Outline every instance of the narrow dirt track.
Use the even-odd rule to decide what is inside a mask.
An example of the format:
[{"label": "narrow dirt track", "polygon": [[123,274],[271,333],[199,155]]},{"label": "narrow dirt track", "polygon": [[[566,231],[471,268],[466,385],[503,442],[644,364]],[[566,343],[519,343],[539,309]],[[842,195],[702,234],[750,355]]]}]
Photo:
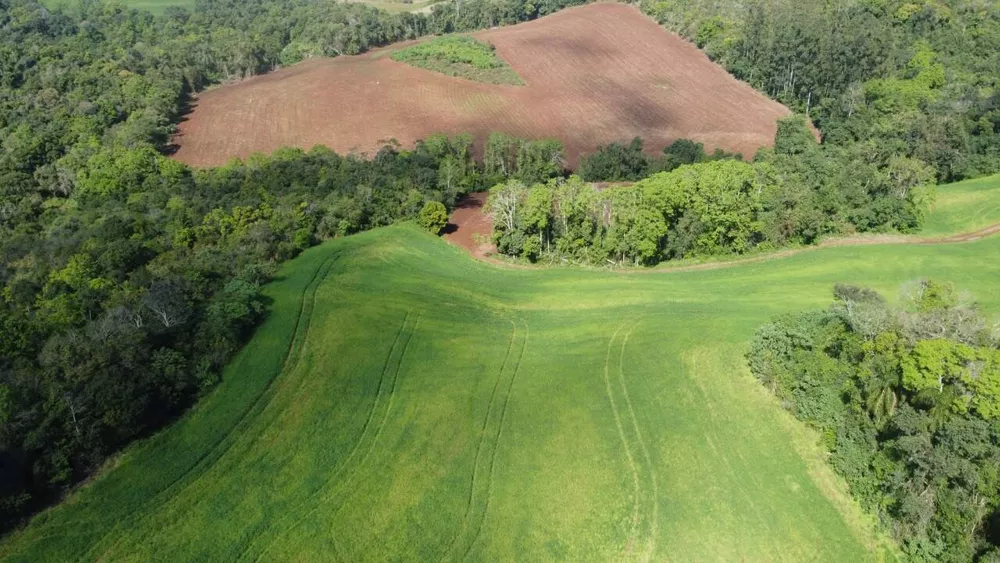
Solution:
[{"label": "narrow dirt track", "polygon": [[307,61],[281,70],[200,93],[175,137],[176,159],[194,166],[213,166],[256,152],[269,152],[283,146],[311,147],[321,143],[341,153],[373,153],[387,140],[396,138],[405,148],[433,133],[471,133],[479,146],[490,132],[501,131],[524,138],[557,138],[565,144],[569,165],[573,168],[580,154],[591,152],[600,144],[642,136],[649,151],[657,151],[681,136],[704,143],[709,150],[720,148],[752,156],[760,147],[772,144],[777,119],[789,113],[788,109],[732,77],[691,44],[670,33],[635,8],[620,4],[592,4],[565,10],[531,22],[479,32],[473,35],[496,46],[496,50],[527,83],[523,86],[491,85],[435,73],[391,60],[389,54],[407,44],[398,44],[361,55]]}]

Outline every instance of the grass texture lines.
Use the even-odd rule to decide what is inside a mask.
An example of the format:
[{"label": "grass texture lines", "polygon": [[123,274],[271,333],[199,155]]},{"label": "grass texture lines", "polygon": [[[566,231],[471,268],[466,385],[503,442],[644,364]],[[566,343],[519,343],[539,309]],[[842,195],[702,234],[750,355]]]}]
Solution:
[{"label": "grass texture lines", "polygon": [[[346,490],[351,481],[356,478],[358,470],[365,464],[376,445],[391,411],[393,399],[397,391],[400,372],[408,345],[419,322],[419,317],[407,335],[402,337],[411,315],[408,311],[404,316],[387,354],[381,370],[376,393],[357,441],[344,461],[330,475],[317,492],[304,499],[303,503],[287,513],[290,522],[283,526],[279,521],[277,537],[287,534],[303,521],[329,502],[336,494]],[[253,544],[240,556],[241,561],[259,561],[263,560],[272,544],[268,542],[256,557],[252,557]],[[351,464],[363,449],[364,452],[356,463]]]},{"label": "grass texture lines", "polygon": [[[625,321],[618,326],[609,339],[603,372],[605,388],[615,424],[632,477],[632,512],[630,528],[622,559],[629,560],[650,561],[655,551],[658,526],[658,491],[654,466],[639,426],[629,393],[624,373],[624,357],[629,338],[639,321]],[[610,364],[616,339],[621,340],[617,360],[617,389],[612,383]],[[647,527],[646,540],[641,552],[637,554],[641,522]],[[619,406],[623,401],[628,419],[624,424],[622,411]],[[630,326],[623,336],[619,339],[619,334],[626,326]]]}]

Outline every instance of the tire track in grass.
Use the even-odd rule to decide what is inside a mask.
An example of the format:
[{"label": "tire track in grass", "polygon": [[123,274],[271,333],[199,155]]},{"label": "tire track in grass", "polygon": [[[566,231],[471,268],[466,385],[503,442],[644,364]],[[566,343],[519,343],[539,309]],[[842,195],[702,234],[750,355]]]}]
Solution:
[{"label": "tire track in grass", "polygon": [[[352,461],[361,449],[371,431],[380,402],[388,402],[383,397],[386,386],[386,375],[390,370],[390,366],[411,313],[407,312],[394,338],[381,370],[374,400],[362,428],[361,433],[345,460],[320,486],[317,490],[310,494],[296,505],[287,509],[284,515],[277,523],[279,527],[291,518],[291,523],[271,536],[252,535],[247,546],[236,559],[242,561],[248,560],[257,540],[263,539],[267,541],[259,555],[252,560],[259,561],[267,554],[277,539],[299,526],[308,517],[315,513],[321,505],[316,499],[330,484],[335,482],[350,466]],[[398,375],[404,349],[394,371],[392,387]],[[298,512],[308,503],[316,503],[314,506],[297,516]],[[406,340],[407,347],[412,334]],[[369,447],[374,447],[374,440]]]},{"label": "tire track in grass", "polygon": [[491,393],[486,414],[483,419],[482,426],[480,430],[480,439],[477,446],[466,509],[460,528],[450,543],[443,559],[449,560],[454,550],[467,530],[471,515],[476,503],[476,487],[478,480],[480,460],[486,439],[488,427],[499,387],[516,338],[517,327],[514,321],[510,321],[512,326],[511,336]]},{"label": "tire track in grass", "polygon": [[518,357],[514,365],[512,374],[508,383],[501,412],[495,439],[492,448],[487,484],[485,504],[474,534],[461,559],[466,561],[479,539],[491,506],[493,484],[495,480],[495,472],[497,455],[505,423],[513,387],[519,372],[530,334],[528,323],[522,319],[524,326],[524,335]]},{"label": "tire track in grass", "polygon": [[630,447],[612,389],[610,374],[610,361],[613,345],[618,335],[627,323],[623,322],[616,329],[609,340],[607,348],[603,374],[606,394],[610,403],[613,417],[632,477],[633,485],[633,503],[631,528],[625,546],[625,560],[630,558],[638,533],[638,527],[640,515],[640,482],[639,471]]},{"label": "tire track in grass", "polygon": [[[351,473],[342,481],[336,484],[329,496],[334,497],[339,491],[345,491],[348,496],[352,491],[346,488],[358,474],[361,469],[366,463],[375,449],[377,443],[386,425],[393,406],[399,385],[400,373],[410,342],[417,329],[421,317],[418,315],[417,319],[409,331],[397,362],[387,404],[385,411],[370,445],[363,458],[356,464]],[[336,516],[346,503],[346,496],[330,516]],[[318,506],[312,510],[318,510]]]},{"label": "tire track in grass", "polygon": [[645,461],[650,483],[650,507],[647,517],[649,521],[649,534],[646,551],[641,559],[649,562],[655,552],[658,532],[659,515],[658,504],[658,487],[655,469],[646,442],[642,436],[624,375],[624,355],[629,338],[639,322],[637,321],[626,333],[623,340],[619,357],[619,378],[622,392],[636,438]]},{"label": "tire track in grass", "polygon": [[[197,458],[191,466],[153,495],[151,499],[143,503],[119,521],[92,546],[79,557],[76,561],[86,561],[94,558],[94,552],[99,550],[106,537],[116,537],[115,542],[104,551],[112,551],[125,540],[126,536],[120,533],[122,526],[133,523],[136,516],[145,509],[165,505],[197,480],[219,459],[233,446],[233,440],[229,438],[243,434],[237,431],[243,429],[267,407],[274,395],[275,382],[296,366],[301,357],[300,353],[310,324],[315,301],[315,294],[319,286],[323,285],[339,253],[332,253],[329,257],[320,264],[302,291],[293,331],[279,371],[270,379],[258,395],[239,416],[235,424],[215,440],[204,453]],[[146,512],[131,528],[138,528],[138,524],[150,517],[152,513]],[[177,485],[181,488],[174,493],[170,493]],[[303,328],[303,316],[307,321]]]}]

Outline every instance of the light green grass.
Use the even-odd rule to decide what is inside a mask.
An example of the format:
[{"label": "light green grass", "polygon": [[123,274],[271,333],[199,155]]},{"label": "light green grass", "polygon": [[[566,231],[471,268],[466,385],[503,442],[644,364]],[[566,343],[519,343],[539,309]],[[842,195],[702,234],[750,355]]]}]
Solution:
[{"label": "light green grass", "polygon": [[978,230],[1000,222],[1000,174],[988,177],[937,187],[938,196],[932,212],[921,234],[936,235]]},{"label": "light green grass", "polygon": [[497,84],[522,85],[523,82],[513,69],[496,54],[492,46],[467,35],[446,35],[393,52],[391,56],[393,60],[406,63],[419,68],[476,81]]},{"label": "light green grass", "polygon": [[[129,7],[140,10],[146,10],[156,14],[162,13],[169,7],[174,6],[186,8],[189,10],[194,10],[195,4],[195,0],[120,0],[121,3]],[[67,8],[75,4],[78,0],[41,0],[42,4],[50,8]]]},{"label": "light green grass", "polygon": [[12,561],[383,561],[387,560],[596,561],[645,559],[695,561],[868,561],[894,558],[894,549],[877,535],[824,462],[814,434],[784,412],[747,372],[742,355],[752,331],[775,314],[828,305],[833,282],[866,284],[892,295],[902,281],[928,276],[951,281],[977,295],[991,315],[1000,310],[1000,236],[965,244],[837,247],[710,271],[626,274],[565,269],[519,270],[486,265],[412,227],[392,227],[323,244],[284,266],[280,279],[266,288],[274,311],[225,372],[224,382],[176,425],[120,455],[98,478],[0,544],[0,558]]}]

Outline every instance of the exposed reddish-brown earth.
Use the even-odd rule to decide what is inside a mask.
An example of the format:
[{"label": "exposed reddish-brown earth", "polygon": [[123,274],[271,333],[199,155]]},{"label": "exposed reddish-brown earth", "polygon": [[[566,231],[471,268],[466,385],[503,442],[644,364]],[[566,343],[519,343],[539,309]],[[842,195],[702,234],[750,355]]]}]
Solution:
[{"label": "exposed reddish-brown earth", "polygon": [[443,236],[446,240],[468,250],[474,257],[483,258],[495,252],[495,248],[491,242],[493,222],[485,212],[484,208],[489,192],[473,192],[465,196],[460,200],[451,214]]},{"label": "exposed reddish-brown earth", "polygon": [[709,150],[720,148],[749,156],[772,141],[778,119],[789,111],[728,74],[691,44],[663,29],[635,8],[619,4],[592,4],[565,10],[539,20],[474,34],[491,43],[526,83],[522,86],[491,85],[443,75],[390,60],[389,54],[400,44],[357,56],[312,60],[241,82],[201,92],[175,138],[177,159],[195,166],[220,165],[229,159],[288,146],[309,147],[322,143],[339,152],[373,153],[387,140],[396,138],[405,148],[433,133],[471,133],[479,144],[490,132],[500,131],[524,138],[557,138],[565,144],[569,165],[601,144],[642,136],[648,150],[657,151],[679,137],[703,142]]}]

